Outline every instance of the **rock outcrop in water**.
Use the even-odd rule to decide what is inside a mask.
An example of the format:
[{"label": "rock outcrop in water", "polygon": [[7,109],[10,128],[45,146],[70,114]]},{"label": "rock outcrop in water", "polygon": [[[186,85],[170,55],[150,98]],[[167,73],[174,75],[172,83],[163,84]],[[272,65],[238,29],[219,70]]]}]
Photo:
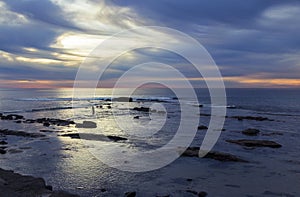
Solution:
[{"label": "rock outcrop in water", "polygon": [[0,195],[4,197],[11,197],[38,196],[59,197],[78,197],[78,195],[71,194],[67,192],[61,191],[52,191],[52,186],[47,186],[43,178],[37,178],[30,176],[25,176],[15,173],[11,171],[4,170],[0,168]]},{"label": "rock outcrop in water", "polygon": [[133,99],[130,97],[119,97],[117,98],[113,98],[112,101],[117,102],[133,102]]},{"label": "rock outcrop in water", "polygon": [[207,130],[208,128],[208,127],[204,125],[200,125],[199,127],[198,125],[198,130]]},{"label": "rock outcrop in water", "polygon": [[248,129],[247,129],[241,132],[245,135],[252,136],[256,136],[261,132],[257,129],[250,128]]},{"label": "rock outcrop in water", "polygon": [[16,131],[4,129],[5,130],[0,130],[0,134],[7,135],[19,136],[24,137],[29,137],[34,138],[41,137],[45,137],[45,135],[44,134],[36,133],[30,133],[22,131]]},{"label": "rock outcrop in water", "polygon": [[270,119],[266,117],[257,116],[259,117],[253,116],[233,116],[229,118],[234,118],[240,120],[240,121],[244,120],[248,120],[263,121],[275,121],[272,119]]},{"label": "rock outcrop in water", "polygon": [[76,128],[97,128],[97,124],[95,122],[89,121],[83,121],[83,123],[78,123],[76,124]]},{"label": "rock outcrop in water", "polygon": [[[232,155],[228,153],[224,153],[215,151],[211,151],[205,155],[204,158],[208,158],[220,161],[227,162],[249,162],[236,156]],[[188,147],[182,154],[181,156],[186,157],[197,157],[199,156],[199,152],[200,148],[198,147]]]},{"label": "rock outcrop in water", "polygon": [[150,108],[146,107],[134,107],[132,110],[143,112],[150,112]]},{"label": "rock outcrop in water", "polygon": [[283,146],[281,145],[276,142],[267,140],[253,140],[242,139],[238,140],[226,140],[227,142],[237,144],[242,146],[251,147],[262,147],[279,148]]}]

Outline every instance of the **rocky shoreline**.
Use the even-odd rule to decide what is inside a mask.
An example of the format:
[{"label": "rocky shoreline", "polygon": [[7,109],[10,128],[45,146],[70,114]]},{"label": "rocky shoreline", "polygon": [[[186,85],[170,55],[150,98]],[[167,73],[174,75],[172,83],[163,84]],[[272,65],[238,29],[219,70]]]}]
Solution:
[{"label": "rocky shoreline", "polygon": [[28,197],[32,196],[59,197],[78,197],[78,195],[67,193],[69,192],[61,191],[52,191],[52,186],[46,185],[45,180],[41,178],[38,178],[30,176],[24,176],[9,170],[4,170],[0,168],[0,193],[2,197]]}]

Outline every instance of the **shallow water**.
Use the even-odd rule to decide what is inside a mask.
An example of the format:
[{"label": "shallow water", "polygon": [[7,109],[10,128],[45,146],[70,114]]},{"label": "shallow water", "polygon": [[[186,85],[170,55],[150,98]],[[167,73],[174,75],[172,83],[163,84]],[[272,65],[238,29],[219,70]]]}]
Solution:
[{"label": "shallow water", "polygon": [[[91,141],[59,137],[60,133],[44,133],[47,137],[34,139],[10,136],[6,136],[10,149],[22,149],[22,153],[8,153],[0,156],[0,167],[6,169],[12,169],[23,174],[28,174],[45,178],[48,184],[53,185],[54,189],[62,189],[85,196],[121,196],[128,191],[136,191],[139,196],[169,195],[174,196],[194,196],[185,190],[205,191],[211,196],[289,196],[300,196],[300,148],[299,144],[300,134],[299,128],[300,114],[300,90],[296,89],[227,89],[227,104],[237,106],[233,109],[227,109],[227,116],[260,116],[274,119],[274,121],[239,120],[227,117],[224,126],[225,130],[220,136],[214,150],[233,154],[251,162],[247,163],[222,162],[209,159],[181,157],[165,167],[154,171],[138,173],[125,172],[109,167],[90,153],[89,148],[93,148]],[[140,138],[131,134],[139,134],[140,130],[133,126],[129,134],[118,127],[112,114],[113,109],[116,115],[130,122],[133,116],[140,116],[135,122],[139,124],[148,124],[151,118],[147,114],[126,109],[125,103],[119,102],[112,104],[112,110],[107,107],[110,102],[104,100],[110,96],[111,89],[97,90],[94,97],[90,97],[83,91],[81,96],[72,100],[72,90],[68,89],[58,90],[0,90],[0,113],[10,113],[15,112],[26,117],[26,119],[47,118],[73,119],[77,122],[85,120],[95,121],[98,125],[98,129],[78,129],[74,127],[54,127],[46,128],[40,124],[17,124],[12,121],[0,120],[0,128],[36,132],[42,129],[47,129],[86,133],[94,133],[126,137],[129,140],[122,142],[101,142],[103,146],[117,145],[121,148],[137,151],[144,151],[154,149],[162,146],[172,139],[177,130],[180,117],[180,108],[177,100],[173,99],[175,95],[171,92],[160,89],[152,90],[141,90],[134,95],[134,102],[130,103],[130,108],[144,106],[150,106],[158,102],[167,109],[168,113],[159,115],[162,120],[167,119],[161,130],[150,137]],[[276,141],[282,145],[280,149],[264,148],[244,148],[238,145],[226,143],[226,139],[263,139]],[[200,88],[197,92],[199,102],[204,106],[199,110],[203,114],[211,114],[211,106],[208,92]],[[257,136],[244,136],[241,131],[248,128],[257,128],[262,132]],[[199,130],[192,143],[193,146],[200,146],[206,131]],[[200,124],[208,125],[210,116],[199,116]],[[195,102],[187,97],[183,101],[194,107]],[[103,105],[101,109],[95,107],[95,115],[92,110],[92,105]],[[107,191],[101,192],[104,187]]]}]

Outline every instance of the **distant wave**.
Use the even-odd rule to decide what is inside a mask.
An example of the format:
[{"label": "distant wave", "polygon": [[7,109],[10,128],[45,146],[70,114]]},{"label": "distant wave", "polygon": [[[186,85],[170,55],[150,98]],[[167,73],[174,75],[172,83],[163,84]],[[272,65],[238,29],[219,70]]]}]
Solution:
[{"label": "distant wave", "polygon": [[[99,101],[103,100],[103,101],[112,99],[116,98],[120,98],[121,96],[119,97],[94,97],[78,98],[74,98],[70,97],[66,98],[24,98],[16,99],[14,100],[21,101],[42,101],[40,102],[46,101],[44,102],[51,101]],[[156,97],[150,96],[152,97],[132,97],[133,101],[136,102],[142,101],[147,102],[156,102],[154,101],[161,102],[171,102],[176,100],[175,98],[167,97]]]}]

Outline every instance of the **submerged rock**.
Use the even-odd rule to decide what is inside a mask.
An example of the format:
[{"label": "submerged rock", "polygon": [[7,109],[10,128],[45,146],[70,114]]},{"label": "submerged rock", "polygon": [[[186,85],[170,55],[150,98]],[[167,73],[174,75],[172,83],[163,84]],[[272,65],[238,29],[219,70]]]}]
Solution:
[{"label": "submerged rock", "polygon": [[[205,155],[204,158],[208,158],[220,161],[227,162],[249,162],[236,156],[232,155],[228,153],[224,153],[215,151],[211,151]],[[182,155],[182,156],[189,157],[197,157],[199,156],[199,152],[200,148],[198,147],[190,147],[186,149]]]},{"label": "submerged rock", "polygon": [[76,128],[97,128],[97,124],[95,122],[89,121],[83,121],[82,125],[81,123],[77,123],[76,126]]},{"label": "submerged rock", "polygon": [[252,140],[242,139],[240,140],[226,140],[227,142],[237,144],[242,146],[251,147],[262,147],[279,148],[283,146],[273,141],[265,140]]},{"label": "submerged rock", "polygon": [[252,136],[255,136],[259,134],[260,130],[251,128],[247,129],[241,132],[245,135]]},{"label": "submerged rock", "polygon": [[125,197],[135,197],[136,196],[136,192],[126,192],[125,195]]},{"label": "submerged rock", "polygon": [[208,127],[204,125],[200,125],[199,127],[198,125],[198,130],[204,130],[208,129]]},{"label": "submerged rock", "polygon": [[203,191],[202,191],[198,193],[198,197],[206,197],[208,195],[207,192]]}]

